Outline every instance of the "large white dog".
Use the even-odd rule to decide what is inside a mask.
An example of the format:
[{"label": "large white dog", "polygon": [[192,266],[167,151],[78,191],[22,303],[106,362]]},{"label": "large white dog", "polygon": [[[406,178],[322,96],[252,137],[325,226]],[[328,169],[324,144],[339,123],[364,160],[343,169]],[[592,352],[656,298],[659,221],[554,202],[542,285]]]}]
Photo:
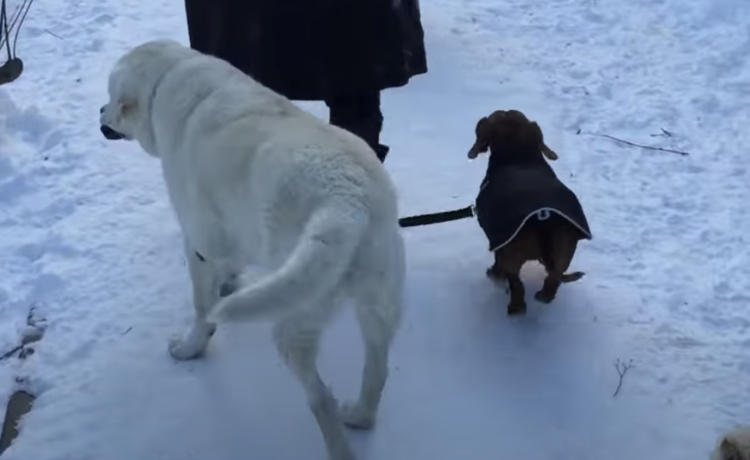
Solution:
[{"label": "large white dog", "polygon": [[[402,315],[402,289],[405,272],[404,247],[398,223],[397,200],[393,185],[373,151],[362,140],[311,115],[222,60],[202,54],[170,40],[154,40],[138,46],[119,59],[109,77],[109,102],[101,108],[101,130],[108,139],[136,139],[144,150],[160,160],[169,195],[181,227],[192,284],[195,320],[187,335],[170,340],[170,354],[181,361],[202,355],[219,321],[273,320],[274,339],[279,352],[302,384],[332,460],[354,460],[342,424],[362,429],[372,427],[387,377],[388,352]],[[353,301],[366,347],[360,398],[339,408],[315,366],[321,333],[339,310],[345,297]],[[266,267],[270,273],[253,282],[245,280],[234,293],[221,299],[218,287],[251,263]]]}]

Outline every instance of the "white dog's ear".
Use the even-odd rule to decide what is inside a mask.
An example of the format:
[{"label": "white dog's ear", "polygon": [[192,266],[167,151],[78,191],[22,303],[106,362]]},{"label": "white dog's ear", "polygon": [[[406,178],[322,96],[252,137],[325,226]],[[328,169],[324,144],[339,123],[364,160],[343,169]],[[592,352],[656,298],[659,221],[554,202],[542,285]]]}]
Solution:
[{"label": "white dog's ear", "polygon": [[126,118],[130,115],[137,110],[137,100],[130,98],[120,98],[117,102],[117,112],[120,118]]}]

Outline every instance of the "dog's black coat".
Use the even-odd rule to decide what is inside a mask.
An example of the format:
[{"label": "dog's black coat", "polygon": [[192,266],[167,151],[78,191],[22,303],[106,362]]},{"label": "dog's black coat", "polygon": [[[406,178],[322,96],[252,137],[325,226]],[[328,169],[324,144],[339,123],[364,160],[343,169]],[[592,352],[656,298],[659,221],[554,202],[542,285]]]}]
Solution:
[{"label": "dog's black coat", "polygon": [[502,152],[494,147],[489,158],[487,171],[476,200],[475,211],[480,226],[489,240],[489,250],[494,251],[508,244],[516,235],[527,220],[540,218],[544,219],[546,214],[554,212],[571,222],[582,232],[583,238],[588,239],[592,237],[586,217],[577,196],[557,178],[555,172],[539,152],[523,151],[520,147],[509,145],[503,147]]}]

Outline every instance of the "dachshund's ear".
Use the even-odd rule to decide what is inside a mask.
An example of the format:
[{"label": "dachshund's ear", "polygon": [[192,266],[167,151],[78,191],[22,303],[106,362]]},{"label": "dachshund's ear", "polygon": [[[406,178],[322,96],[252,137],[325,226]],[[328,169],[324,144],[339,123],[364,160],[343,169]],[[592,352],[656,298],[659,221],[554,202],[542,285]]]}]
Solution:
[{"label": "dachshund's ear", "polygon": [[523,139],[524,143],[528,143],[530,145],[535,145],[539,146],[544,144],[543,134],[539,125],[535,122],[529,122],[523,130]]},{"label": "dachshund's ear", "polygon": [[475,134],[478,139],[486,138],[489,133],[489,117],[482,117],[477,123],[475,129]]},{"label": "dachshund's ear", "polygon": [[468,153],[468,159],[475,159],[479,154],[487,151],[490,145],[490,125],[488,117],[482,117],[477,123],[475,129],[475,142]]},{"label": "dachshund's ear", "polygon": [[542,143],[541,147],[541,151],[544,156],[548,159],[552,161],[554,161],[558,159],[559,158],[557,154],[543,143]]},{"label": "dachshund's ear", "polygon": [[537,146],[545,157],[551,161],[555,161],[559,158],[558,155],[545,144],[542,130],[536,122],[530,122],[528,125],[528,129],[526,132],[526,141],[531,145]]}]

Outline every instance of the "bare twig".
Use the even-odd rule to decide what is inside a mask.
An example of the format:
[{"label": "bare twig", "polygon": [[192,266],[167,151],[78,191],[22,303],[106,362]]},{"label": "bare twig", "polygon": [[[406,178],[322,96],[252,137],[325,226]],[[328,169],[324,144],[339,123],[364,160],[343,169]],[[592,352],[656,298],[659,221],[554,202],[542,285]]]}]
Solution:
[{"label": "bare twig", "polygon": [[623,384],[624,377],[629,370],[634,367],[632,359],[627,363],[623,363],[619,358],[615,361],[614,366],[618,373],[619,377],[619,381],[616,389],[613,394],[613,398],[617,396]]},{"label": "bare twig", "polygon": [[0,0],[2,3],[2,21],[2,36],[0,36],[0,46],[10,46],[11,39],[10,38],[11,32],[15,32],[12,53],[10,48],[7,50],[9,54],[9,58],[15,57],[15,52],[19,31],[34,0],[23,0],[22,4],[16,6],[10,16],[8,18],[5,0]]},{"label": "bare twig", "polygon": [[[21,7],[24,5],[17,5],[11,14],[9,19],[8,17],[6,5],[4,0],[0,0],[2,4],[0,8],[2,12],[0,20],[0,24],[2,25],[2,29],[0,32],[0,46],[6,46],[6,41],[10,47],[10,38],[9,40],[10,33],[14,28],[21,14]],[[7,51],[10,59],[11,56],[11,50],[9,47]]]},{"label": "bare twig", "polygon": [[24,344],[21,344],[4,353],[4,354],[0,356],[0,361],[6,360],[7,359],[11,357],[16,353],[20,351],[24,348]]},{"label": "bare twig", "polygon": [[[12,58],[9,36],[10,34],[10,28],[8,25],[8,18],[6,4],[5,0],[0,0],[0,47],[5,45],[7,49],[6,52],[9,60]],[[12,25],[15,19],[11,18],[11,23]]]},{"label": "bare twig", "polygon": [[674,153],[684,156],[688,156],[690,154],[688,152],[677,150],[660,147],[650,146],[635,143],[625,140],[606,134],[594,134],[595,136],[602,137],[635,147],[651,150],[661,151],[665,152]]},{"label": "bare twig", "polygon": [[18,41],[18,37],[23,23],[25,20],[33,2],[33,0],[24,0],[21,6],[22,10],[22,15],[20,18],[20,20],[15,29],[15,34],[13,48],[13,52],[14,58],[16,55],[16,49]]},{"label": "bare twig", "polygon": [[23,72],[24,68],[24,62],[17,56],[16,52],[20,31],[34,0],[25,0],[18,6],[17,6],[9,17],[5,0],[0,0],[0,49],[4,47],[6,56],[0,68],[0,85],[10,83],[18,79]]},{"label": "bare twig", "polygon": [[59,35],[58,35],[46,28],[43,30],[50,35],[60,40],[65,40]]},{"label": "bare twig", "polygon": [[661,128],[659,129],[663,132],[659,134],[651,134],[651,137],[672,137],[672,133],[671,133],[663,128]]}]

